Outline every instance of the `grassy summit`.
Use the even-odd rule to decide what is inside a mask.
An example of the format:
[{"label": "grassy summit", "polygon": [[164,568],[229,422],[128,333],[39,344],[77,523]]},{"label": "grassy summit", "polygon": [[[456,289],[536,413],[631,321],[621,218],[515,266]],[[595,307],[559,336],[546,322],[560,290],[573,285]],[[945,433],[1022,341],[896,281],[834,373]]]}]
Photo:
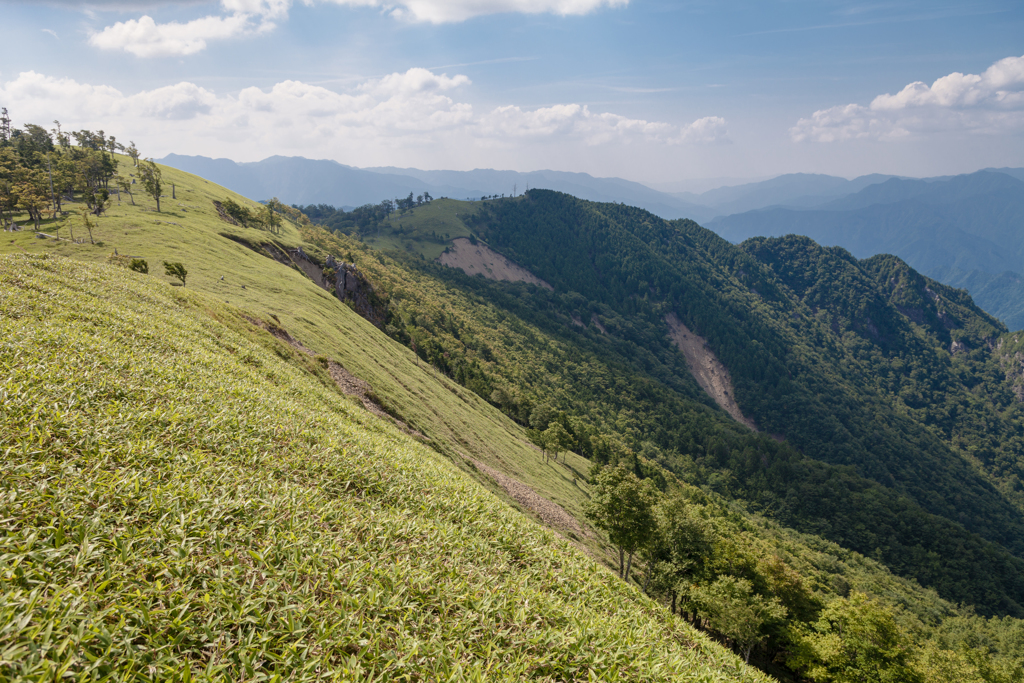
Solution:
[{"label": "grassy summit", "polygon": [[564,543],[499,502],[431,450],[352,404],[298,352],[244,320],[238,308],[123,270],[49,257],[5,257],[0,260],[0,286],[6,294],[0,314],[0,443],[6,464],[0,477],[4,592],[0,606],[0,676],[8,680],[74,676],[82,679],[361,680],[662,680],[675,676],[754,681],[763,677]]}]

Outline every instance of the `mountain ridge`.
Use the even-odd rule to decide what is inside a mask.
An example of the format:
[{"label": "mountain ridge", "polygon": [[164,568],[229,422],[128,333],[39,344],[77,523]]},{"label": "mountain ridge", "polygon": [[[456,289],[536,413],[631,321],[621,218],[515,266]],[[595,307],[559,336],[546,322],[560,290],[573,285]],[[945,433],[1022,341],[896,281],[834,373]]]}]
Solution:
[{"label": "mountain ridge", "polygon": [[[393,215],[381,224],[353,224],[334,234],[309,224],[297,210],[281,206],[278,223],[227,221],[213,202],[256,209],[248,199],[168,167],[163,178],[178,189],[159,214],[141,193],[95,219],[90,232],[101,244],[16,232],[0,250],[45,252],[110,263],[76,279],[72,262],[61,263],[83,313],[95,317],[95,305],[119,305],[113,296],[97,296],[105,279],[119,293],[141,274],[103,275],[129,259],[181,259],[188,267],[188,289],[172,288],[155,272],[144,283],[178,302],[157,315],[161,320],[182,306],[232,325],[230,334],[201,324],[204,345],[246,375],[277,383],[273,396],[301,390],[290,378],[295,370],[331,392],[336,380],[324,369],[339,365],[372,387],[366,394],[419,440],[504,500],[517,505],[488,468],[519,481],[590,528],[585,501],[608,471],[630,471],[694,537],[675,555],[637,553],[635,591],[656,597],[646,608],[694,623],[783,677],[787,652],[837,635],[818,616],[868,608],[892,623],[915,668],[943,681],[930,657],[961,661],[934,629],[958,624],[991,645],[993,662],[1014,662],[1015,650],[994,629],[1013,629],[1014,620],[973,618],[910,579],[894,576],[851,546],[891,563],[893,570],[996,614],[1013,613],[1015,561],[989,539],[1013,530],[985,500],[994,495],[983,474],[1001,485],[1010,474],[991,467],[1012,454],[965,432],[957,437],[977,446],[975,472],[959,478],[955,502],[928,457],[948,458],[947,447],[925,437],[922,448],[907,441],[924,471],[916,491],[885,448],[898,444],[887,427],[921,438],[920,425],[946,426],[930,391],[957,378],[944,363],[962,364],[961,376],[980,379],[986,397],[1003,385],[978,371],[996,362],[985,340],[1002,332],[960,293],[922,279],[896,260],[862,263],[839,251],[789,239],[757,246],[758,258],[688,221],[667,222],[641,210],[533,189],[527,197],[473,203],[439,199]],[[733,376],[739,405],[784,428],[777,435],[752,433],[720,410],[699,385],[667,335],[670,309],[702,336]],[[551,281],[553,289],[466,276],[409,250],[463,237],[484,242]],[[341,260],[346,276],[357,271],[383,314],[360,318],[334,294]],[[736,641],[723,607],[786,609],[786,622],[764,621],[754,640]],[[853,432],[867,425],[882,440],[879,461],[843,464],[843,425]],[[22,259],[3,277],[58,312],[67,299],[46,294],[58,284],[34,279],[32,266]],[[117,344],[176,338],[150,329],[145,308],[113,317],[136,335],[114,334]],[[850,393],[882,417],[876,426],[843,401],[815,413],[825,395]],[[793,445],[814,436],[834,444],[833,464],[802,456]],[[613,552],[599,533],[581,535],[564,527],[561,533],[607,562]],[[580,455],[557,447],[545,457],[527,441],[562,429]],[[846,548],[781,527],[755,513],[786,520],[848,542]],[[984,406],[964,405],[967,424],[989,419],[996,439],[1002,421]],[[115,363],[101,393],[79,395],[119,401],[122,378]],[[879,386],[861,387],[864,366],[877,355]],[[884,382],[893,383],[904,417],[888,413]],[[702,650],[716,669],[731,666],[718,646]],[[805,390],[810,376],[818,382],[789,413],[779,404]],[[356,238],[365,232],[397,251],[372,250]],[[348,462],[381,472],[371,450]],[[446,621],[470,603],[462,596],[436,617]],[[160,424],[185,442],[205,432]],[[161,587],[142,574],[137,587],[148,597]],[[389,495],[385,484],[355,491],[358,497]],[[865,479],[856,471],[900,480],[898,487]],[[239,348],[232,334],[241,334],[266,349]],[[1000,336],[1008,359],[1018,352],[1016,340]],[[821,274],[846,263],[843,283]],[[901,354],[916,364],[901,370],[888,360]],[[505,544],[513,565],[530,555]],[[103,339],[102,327],[85,325],[79,332]],[[368,665],[384,667],[392,660],[369,653]],[[788,348],[796,352],[780,367],[771,361]],[[33,308],[6,303],[2,315]],[[793,280],[782,264],[792,264],[803,279]],[[163,377],[136,366],[148,382]],[[88,362],[89,353],[57,355]],[[921,376],[935,378],[936,388],[919,383]],[[276,418],[253,423],[271,430]],[[43,330],[17,322],[9,329]],[[805,388],[784,392],[786,380]],[[936,367],[917,366],[934,355]]]}]

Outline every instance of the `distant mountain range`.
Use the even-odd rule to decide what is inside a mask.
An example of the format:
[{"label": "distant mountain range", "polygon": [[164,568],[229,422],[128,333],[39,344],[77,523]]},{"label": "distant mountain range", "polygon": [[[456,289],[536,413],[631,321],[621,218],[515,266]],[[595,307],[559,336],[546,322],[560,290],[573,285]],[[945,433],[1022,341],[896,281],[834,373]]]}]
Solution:
[{"label": "distant mountain range", "polygon": [[671,194],[657,191],[639,183],[616,178],[596,178],[587,174],[552,171],[521,172],[484,169],[468,171],[428,171],[388,167],[361,169],[332,161],[276,156],[257,162],[239,163],[230,160],[170,154],[159,162],[205,178],[246,196],[267,199],[275,196],[287,203],[302,205],[323,203],[348,208],[428,191],[432,196],[462,199],[521,193],[529,187],[557,190],[591,201],[624,203],[644,208],[660,216],[671,218],[691,217],[697,220],[708,220],[716,215],[712,209],[688,202]]},{"label": "distant mountain range", "polygon": [[276,196],[290,205],[326,204],[348,208],[428,191],[432,196],[462,199],[519,193],[529,188],[551,189],[596,202],[614,202],[640,207],[666,219],[691,218],[736,243],[755,236],[805,235],[824,245],[844,246],[860,259],[881,253],[895,254],[926,275],[953,286],[966,288],[984,309],[1003,320],[1011,329],[1024,329],[1024,168],[987,169],[974,174],[918,179],[871,173],[851,180],[822,174],[788,174],[762,181],[715,188],[702,193],[661,191],[622,178],[597,178],[587,174],[545,170],[529,172],[491,170],[449,171],[391,167],[357,168],[332,161],[276,156],[258,162],[238,163],[230,160],[172,154],[159,161],[225,186],[244,195],[264,199]]},{"label": "distant mountain range", "polygon": [[883,182],[895,176],[876,174],[866,175],[850,180],[829,175],[796,173],[783,175],[763,181],[713,189],[700,194],[678,193],[673,195],[683,200],[713,209],[717,216],[733,214],[771,206],[812,207],[858,192],[869,186]]},{"label": "distant mountain range", "polygon": [[1024,329],[1024,180],[1024,169],[998,169],[957,176],[921,180],[892,178],[811,209],[772,207],[721,217],[708,222],[706,226],[735,243],[756,236],[806,235],[821,244],[844,246],[860,259],[884,252],[898,255],[920,272],[952,286],[967,288],[979,305],[1014,329]]}]

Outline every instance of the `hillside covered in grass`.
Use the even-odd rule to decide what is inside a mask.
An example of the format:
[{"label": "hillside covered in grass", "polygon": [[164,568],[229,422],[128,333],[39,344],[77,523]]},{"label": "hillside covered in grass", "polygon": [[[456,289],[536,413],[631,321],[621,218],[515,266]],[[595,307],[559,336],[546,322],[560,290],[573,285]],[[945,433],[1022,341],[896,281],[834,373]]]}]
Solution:
[{"label": "hillside covered in grass", "polygon": [[85,265],[60,258],[3,257],[0,276],[5,298],[0,317],[2,496],[4,579],[0,671],[6,680],[54,677],[264,680],[661,680],[676,676],[755,681],[761,676],[568,545],[496,500],[434,452],[351,403],[314,362],[249,322],[238,309],[121,269]]},{"label": "hillside covered in grass", "polygon": [[[464,218],[482,234],[502,202],[461,206],[442,199],[390,218],[407,231],[390,256],[343,232],[332,234],[282,206],[275,224],[229,220],[216,207],[245,207],[239,215],[267,216],[266,208],[189,174],[162,168],[164,183],[174,188],[157,212],[153,198],[123,196],[93,218],[91,238],[82,239],[78,193],[65,203],[71,214],[41,221],[42,238],[29,231],[4,233],[0,252],[63,255],[74,261],[12,259],[7,271],[50,312],[71,340],[86,333],[92,346],[158,337],[168,364],[208,351],[274,385],[245,395],[270,397],[250,413],[234,383],[178,368],[135,376],[134,361],[108,362],[43,385],[54,395],[117,396],[127,431],[144,403],[104,372],[151,387],[152,404],[175,415],[166,397],[189,391],[229,431],[233,450],[295,448],[283,471],[264,458],[248,469],[256,495],[308,469],[312,489],[347,492],[338,482],[320,484],[314,460],[330,450],[318,446],[337,420],[354,422],[340,470],[371,478],[347,490],[361,502],[371,494],[417,514],[451,500],[450,524],[426,542],[407,544],[431,553],[448,554],[448,544],[481,547],[457,528],[462,506],[468,519],[488,514],[450,487],[433,499],[410,460],[433,463],[470,487],[478,484],[602,562],[615,566],[618,549],[586,514],[602,472],[626,466],[645,488],[658,518],[656,540],[636,550],[630,589],[620,582],[621,595],[650,610],[659,656],[671,657],[690,623],[782,679],[799,674],[829,681],[828,666],[860,669],[874,664],[837,662],[825,646],[855,618],[893,636],[883,659],[916,680],[945,680],[943,672],[956,667],[963,680],[1011,681],[1024,656],[1016,618],[981,618],[930,589],[953,576],[981,608],[998,614],[1015,571],[992,574],[1008,556],[982,540],[921,511],[913,502],[840,465],[814,462],[790,444],[740,426],[705,394],[663,329],[664,317],[644,298],[589,300],[557,278],[554,292],[522,283],[491,282],[431,263],[415,242],[436,251],[439,222]],[[921,539],[922,528],[959,547],[939,561],[925,549],[912,551],[895,576],[877,561],[900,556],[900,546],[877,552],[869,539],[898,531],[900,539]],[[276,535],[286,504],[256,509],[239,528],[251,538],[272,537],[298,555],[308,542],[320,553],[321,537]],[[430,639],[447,638],[442,616],[511,585],[480,580],[434,611],[437,626]],[[353,264],[374,324],[357,314],[361,304],[337,295],[338,261]],[[107,266],[87,267],[73,296],[56,297],[83,261],[124,266],[141,259],[150,265],[148,277]],[[153,311],[199,316],[177,336],[146,327]],[[81,312],[100,305],[121,306],[135,333]],[[171,450],[205,449],[205,431],[193,420]],[[737,661],[712,648],[706,675],[733,677]],[[713,248],[699,257],[713,283],[733,287]],[[186,458],[167,465],[166,481],[199,476],[196,461]],[[368,667],[404,657],[408,639],[368,656]],[[550,457],[533,442],[560,428],[570,439]],[[407,453],[402,477],[375,478],[394,452]],[[536,665],[521,676],[575,678],[537,665],[539,648],[520,655]],[[391,551],[375,555],[384,542],[360,550],[365,565],[396,562]],[[182,262],[188,271],[186,286],[161,271],[162,261]],[[452,549],[460,572],[483,560],[474,550]],[[137,282],[145,295],[111,298],[102,284],[108,279],[117,293]],[[81,496],[101,497],[108,478],[82,483]],[[28,487],[48,481],[48,469],[35,469],[20,479]],[[837,542],[785,528],[818,519],[813,531]],[[130,159],[110,154],[123,176],[136,174]],[[531,596],[535,619],[548,624],[546,604]],[[211,624],[210,635],[238,631],[230,620]],[[408,678],[433,678],[427,657]],[[34,426],[12,440],[19,448],[33,444]],[[369,534],[357,524],[350,539],[399,538]],[[134,645],[160,641],[159,631],[135,637]],[[365,630],[392,633],[391,623],[378,620]],[[583,202],[578,220],[596,209],[619,210]],[[77,368],[89,360],[69,354],[60,361]],[[575,553],[549,532],[536,531],[566,552]],[[589,562],[590,580],[612,575]],[[462,641],[468,631],[453,625],[450,642]],[[796,489],[779,499],[766,484]],[[167,418],[159,429],[176,434],[177,421]],[[573,650],[570,641],[550,644],[553,651]],[[262,425],[283,429],[281,444]],[[160,571],[140,575],[168,585]],[[757,629],[739,629],[754,613]],[[328,570],[314,564],[306,579]],[[199,328],[196,349],[184,348]],[[1007,368],[1017,347],[1006,345]],[[817,507],[844,513],[825,518]],[[211,348],[210,336],[231,341]],[[215,572],[220,554],[203,566]],[[127,574],[118,568],[98,582]],[[162,444],[156,431],[144,444]],[[360,614],[361,597],[347,603]],[[98,451],[109,453],[118,436]]]}]

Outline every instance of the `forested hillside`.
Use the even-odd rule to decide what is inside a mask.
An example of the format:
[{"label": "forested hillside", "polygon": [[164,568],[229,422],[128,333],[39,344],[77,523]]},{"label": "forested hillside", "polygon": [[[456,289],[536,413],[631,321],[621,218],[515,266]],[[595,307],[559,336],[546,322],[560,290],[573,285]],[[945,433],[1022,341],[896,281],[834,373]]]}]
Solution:
[{"label": "forested hillside", "polygon": [[[485,203],[473,226],[493,246],[554,285],[556,291],[493,282],[409,261],[410,265],[481,296],[522,320],[529,320],[572,344],[562,357],[542,363],[494,363],[512,394],[549,396],[597,434],[613,435],[647,458],[753,504],[785,522],[885,560],[894,569],[939,589],[946,596],[1000,612],[1019,614],[1022,603],[1019,484],[1020,448],[1018,406],[996,376],[988,348],[1005,329],[956,291],[925,280],[897,262],[892,265],[917,287],[880,287],[879,272],[838,250],[823,250],[807,240],[777,245],[806,281],[798,281],[753,244],[738,249],[691,222],[665,222],[645,212],[618,205],[595,205],[554,193],[532,190],[526,198]],[[664,315],[671,310],[706,339],[732,373],[739,404],[764,431],[754,435],[727,419],[711,417],[694,402],[705,398],[667,338]],[[436,354],[455,376],[466,373],[456,360],[467,353],[454,343]],[[529,410],[506,404],[506,410],[527,421]],[[583,437],[582,452],[601,459],[600,448],[589,449]],[[581,329],[572,320],[600,322],[605,335],[592,323]],[[442,336],[416,325],[417,333],[440,340]],[[538,376],[534,365],[544,366],[548,377]]]},{"label": "forested hillside", "polygon": [[[804,240],[760,240],[736,248],[689,221],[666,222],[644,211],[541,191],[483,202],[421,201],[393,211],[322,212],[336,219],[332,233],[278,201],[259,205],[194,176],[121,156],[105,135],[79,133],[94,146],[45,145],[40,149],[5,145],[14,184],[62,157],[102,161],[94,175],[60,182],[63,209],[40,211],[38,228],[5,233],[0,252],[50,255],[4,259],[0,359],[4,368],[5,546],[18,565],[3,595],[10,613],[37,615],[3,634],[5,652],[30,653],[3,674],[38,681],[58,670],[124,679],[139,671],[206,678],[337,674],[342,677],[654,681],[672,675],[713,680],[760,680],[744,660],[781,679],[836,681],[870,673],[892,680],[1019,682],[1024,661],[1018,469],[1022,343],[958,292],[929,282],[892,257],[863,262]],[[703,390],[668,333],[673,319],[701,337],[729,371],[738,405],[760,432],[735,421]],[[457,236],[514,259],[554,288],[471,277],[428,259]],[[18,194],[7,219],[27,223]],[[33,602],[34,585],[46,586],[47,603]],[[562,536],[540,530],[508,505]]]}]

